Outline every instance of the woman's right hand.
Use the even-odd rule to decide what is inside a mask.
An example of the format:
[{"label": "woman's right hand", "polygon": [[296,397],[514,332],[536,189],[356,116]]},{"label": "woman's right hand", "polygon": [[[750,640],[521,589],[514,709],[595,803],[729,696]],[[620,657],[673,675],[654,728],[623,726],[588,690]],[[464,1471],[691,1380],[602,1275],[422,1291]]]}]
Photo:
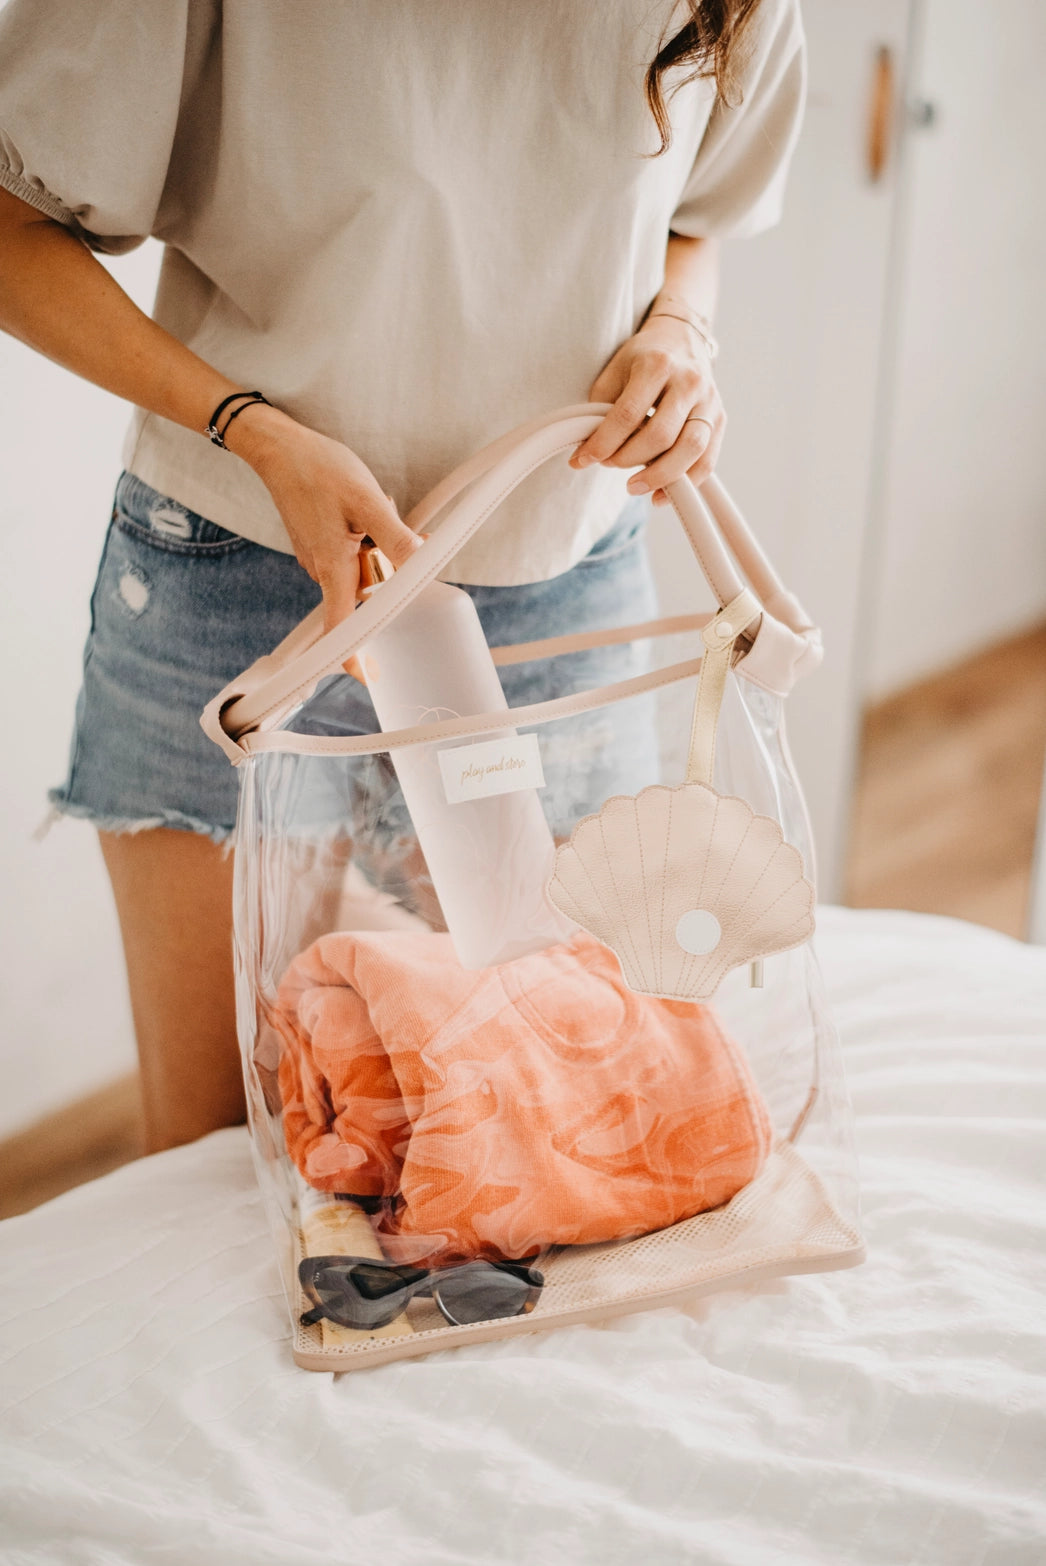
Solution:
[{"label": "woman's right hand", "polygon": [[[140,407],[200,434],[209,412],[239,388],[139,310],[85,245],[60,223],[4,190],[0,190],[0,327],[70,369]],[[344,445],[307,428],[279,410],[258,402],[243,411],[230,425],[227,445],[259,474],[272,496],[290,536],[297,558],[322,589],[325,628],[330,630],[355,608],[360,544],[368,534],[396,566],[402,565],[421,541],[403,523],[367,466]]]},{"label": "woman's right hand", "polygon": [[227,442],[229,450],[244,459],[266,484],[287,529],[298,561],[323,590],[324,630],[328,631],[354,611],[359,580],[358,555],[363,538],[369,535],[396,568],[403,564],[423,541],[406,526],[366,465],[346,445],[303,426],[279,410],[260,404],[250,406],[232,425]]}]

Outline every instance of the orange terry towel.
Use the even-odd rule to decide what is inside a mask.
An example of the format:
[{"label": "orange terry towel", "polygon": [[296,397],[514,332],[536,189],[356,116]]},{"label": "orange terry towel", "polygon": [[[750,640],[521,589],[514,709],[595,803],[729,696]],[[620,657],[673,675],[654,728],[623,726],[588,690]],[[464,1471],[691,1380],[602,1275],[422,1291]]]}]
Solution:
[{"label": "orange terry towel", "polygon": [[447,934],[384,931],[327,934],[295,959],[281,983],[274,1016],[284,1042],[279,1074],[287,1149],[306,1181],[322,1191],[399,1198],[384,1217],[390,1257],[434,1264],[467,1257],[521,1258],[548,1244],[584,1244],[645,1234],[725,1202],[757,1174],[770,1147],[770,1122],[740,1048],[725,1035],[710,1008],[638,995],[627,988],[615,956],[583,931],[570,942],[479,972],[461,968]]}]

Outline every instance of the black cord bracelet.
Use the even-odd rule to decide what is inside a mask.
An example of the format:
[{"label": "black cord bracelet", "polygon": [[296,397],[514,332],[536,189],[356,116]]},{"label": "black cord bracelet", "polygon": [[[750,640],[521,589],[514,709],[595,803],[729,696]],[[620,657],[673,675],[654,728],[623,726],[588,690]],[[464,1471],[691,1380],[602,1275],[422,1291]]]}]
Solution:
[{"label": "black cord bracelet", "polygon": [[[216,407],[204,431],[210,438],[211,442],[226,450],[224,438],[232,421],[246,408],[255,403],[261,403],[267,406],[273,406],[259,390],[248,392],[236,392],[227,397]],[[240,406],[234,409],[225,421],[224,426],[219,430],[218,421],[222,413],[233,403],[243,398]]]},{"label": "black cord bracelet", "polygon": [[261,393],[252,396],[235,408],[227,417],[218,442],[225,448],[225,437],[231,424],[235,418],[247,408],[258,403],[268,406],[273,406]]}]

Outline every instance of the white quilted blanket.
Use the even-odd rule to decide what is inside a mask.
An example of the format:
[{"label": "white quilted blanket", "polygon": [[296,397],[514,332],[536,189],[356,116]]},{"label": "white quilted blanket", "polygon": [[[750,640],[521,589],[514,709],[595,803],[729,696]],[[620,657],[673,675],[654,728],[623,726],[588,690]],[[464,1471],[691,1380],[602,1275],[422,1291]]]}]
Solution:
[{"label": "white quilted blanket", "polygon": [[297,1370],[244,1134],[237,1130],[131,1166],[0,1227],[3,1304],[0,1529],[5,1564],[101,1566],[443,1566],[538,1566],[759,1566],[792,1561],[808,1566],[1019,1566],[1046,1561],[1046,1348],[1043,1331],[1046,1290],[1046,954],[965,925],[912,915],[825,911],[819,938],[858,1113],[870,1261],[855,1272],[790,1279],[617,1321],[457,1350],[339,1377]]}]

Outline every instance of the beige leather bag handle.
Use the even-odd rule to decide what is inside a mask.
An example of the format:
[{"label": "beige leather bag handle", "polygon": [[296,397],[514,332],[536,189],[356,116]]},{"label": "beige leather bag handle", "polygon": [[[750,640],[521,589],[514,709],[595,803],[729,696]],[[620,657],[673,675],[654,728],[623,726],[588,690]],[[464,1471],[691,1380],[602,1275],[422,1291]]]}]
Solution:
[{"label": "beige leather bag handle", "polygon": [[[260,659],[214,698],[200,719],[205,731],[237,764],[247,752],[240,740],[261,726],[271,727],[283,712],[307,696],[321,677],[336,671],[434,579],[508,495],[533,470],[556,454],[571,450],[597,428],[610,405],[590,404],[561,410],[513,430],[464,463],[437,486],[405,520],[419,530],[457,501],[435,532],[388,581],[351,615],[325,635],[319,609],[308,615],[272,653]],[[707,676],[721,689],[737,635],[759,619],[753,643],[743,660],[745,674],[764,687],[785,694],[799,675],[820,661],[819,635],[781,582],[718,480],[708,480],[700,495],[686,477],[670,485],[667,491],[703,572],[722,609],[703,630],[706,652],[701,676],[707,699],[713,695]],[[700,722],[701,694],[694,724],[694,743],[700,748],[700,730],[704,730],[706,755],[697,759],[692,745],[689,776],[710,775],[709,718],[712,745],[719,697],[712,713],[705,699],[705,722]],[[738,573],[739,564],[751,582],[749,590]],[[571,639],[557,638],[563,651]]]}]

